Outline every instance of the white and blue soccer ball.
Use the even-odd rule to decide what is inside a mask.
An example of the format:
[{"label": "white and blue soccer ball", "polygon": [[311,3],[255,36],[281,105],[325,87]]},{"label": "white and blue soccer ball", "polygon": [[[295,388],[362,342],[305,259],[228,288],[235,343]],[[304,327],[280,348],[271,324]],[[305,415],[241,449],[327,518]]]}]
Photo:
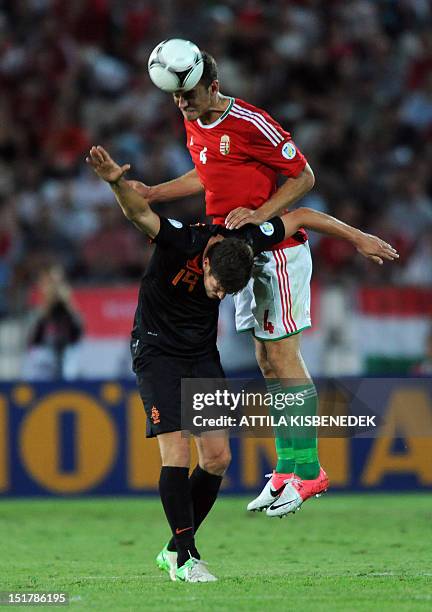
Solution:
[{"label": "white and blue soccer ball", "polygon": [[149,57],[148,66],[149,75],[153,83],[159,88],[167,92],[184,91],[188,91],[195,87],[201,78],[204,66],[201,52],[197,46],[190,41],[181,39],[169,39],[161,42],[155,47]]}]

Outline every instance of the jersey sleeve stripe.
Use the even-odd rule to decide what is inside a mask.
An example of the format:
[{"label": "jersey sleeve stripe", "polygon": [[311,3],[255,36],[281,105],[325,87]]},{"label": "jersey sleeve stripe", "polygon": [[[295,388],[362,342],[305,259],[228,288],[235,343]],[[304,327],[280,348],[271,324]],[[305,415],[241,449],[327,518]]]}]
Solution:
[{"label": "jersey sleeve stripe", "polygon": [[275,127],[275,126],[270,123],[261,113],[255,112],[243,107],[236,102],[233,107],[239,112],[243,114],[251,116],[258,120],[261,124],[265,126],[273,133],[276,138],[284,139],[283,135],[281,135]]},{"label": "jersey sleeve stripe", "polygon": [[273,146],[277,147],[280,141],[275,140],[273,136],[261,125],[252,117],[239,114],[233,110],[231,110],[230,115],[235,117],[252,123],[273,145]]},{"label": "jersey sleeve stripe", "polygon": [[282,142],[284,140],[284,136],[279,133],[275,126],[270,123],[264,116],[259,113],[251,111],[248,109],[242,107],[236,103],[232,106],[239,112],[243,114],[247,114],[257,119],[262,125],[267,127],[273,134],[276,139],[279,139],[279,142]]},{"label": "jersey sleeve stripe", "polygon": [[268,132],[272,134],[274,138],[278,143],[283,141],[284,139],[272,125],[267,121],[266,121],[264,117],[258,113],[253,112],[243,108],[236,104],[232,107],[234,108],[236,112],[245,116],[249,116],[262,125]]}]

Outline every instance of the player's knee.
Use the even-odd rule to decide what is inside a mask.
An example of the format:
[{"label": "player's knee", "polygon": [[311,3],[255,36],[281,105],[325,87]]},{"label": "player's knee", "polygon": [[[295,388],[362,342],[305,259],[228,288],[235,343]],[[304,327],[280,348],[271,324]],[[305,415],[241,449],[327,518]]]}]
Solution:
[{"label": "player's knee", "polygon": [[258,364],[261,371],[262,375],[265,379],[272,378],[274,377],[274,371],[271,365],[268,360],[264,360],[262,361],[258,361]]},{"label": "player's knee", "polygon": [[231,454],[229,448],[228,448],[212,454],[205,457],[203,463],[202,468],[211,474],[219,475],[223,475],[227,468],[228,468],[231,461]]},{"label": "player's knee", "polygon": [[273,375],[273,370],[264,350],[256,349],[256,359],[259,367],[264,378],[271,378]]},{"label": "player's knee", "polygon": [[[279,377],[283,376],[283,371],[285,364],[280,364],[279,357],[276,353],[271,356],[269,356],[267,360],[267,364],[268,372],[272,374],[274,378],[275,377]],[[270,377],[264,375],[265,379],[266,378]]]},{"label": "player's knee", "polygon": [[163,466],[182,467],[188,467],[190,463],[190,453],[189,448],[188,449],[181,445],[177,446],[174,446],[170,448],[165,448],[161,454],[162,462]]},{"label": "player's knee", "polygon": [[268,367],[275,377],[282,378],[286,377],[288,372],[297,372],[303,368],[303,362],[299,347],[296,342],[289,344],[281,342],[282,343],[275,342],[269,349],[267,353],[267,361]]}]

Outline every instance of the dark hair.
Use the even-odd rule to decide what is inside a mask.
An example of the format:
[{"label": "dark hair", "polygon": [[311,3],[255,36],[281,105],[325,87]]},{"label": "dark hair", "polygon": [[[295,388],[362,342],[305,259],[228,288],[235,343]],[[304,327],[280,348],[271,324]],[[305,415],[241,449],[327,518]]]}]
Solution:
[{"label": "dark hair", "polygon": [[252,249],[245,241],[234,237],[230,237],[210,245],[206,255],[209,259],[210,271],[219,283],[224,291],[229,294],[236,293],[245,287],[251,277],[254,257]]},{"label": "dark hair", "polygon": [[205,51],[201,51],[204,62],[203,73],[201,77],[200,81],[207,89],[213,81],[218,79],[218,72],[217,65],[215,60],[209,53]]}]

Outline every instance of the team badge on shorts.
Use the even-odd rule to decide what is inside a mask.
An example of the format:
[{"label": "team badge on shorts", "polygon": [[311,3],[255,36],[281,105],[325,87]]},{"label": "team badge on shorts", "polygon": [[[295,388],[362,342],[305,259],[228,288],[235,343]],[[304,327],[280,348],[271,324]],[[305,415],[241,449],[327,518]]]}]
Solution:
[{"label": "team badge on shorts", "polygon": [[160,414],[158,409],[154,406],[153,405],[151,412],[151,419],[154,425],[155,424],[159,424],[160,422]]},{"label": "team badge on shorts", "polygon": [[230,151],[230,139],[229,135],[225,135],[227,134],[221,136],[220,143],[220,153],[223,155],[228,155]]},{"label": "team badge on shorts", "polygon": [[274,227],[272,223],[268,222],[265,222],[259,226],[260,229],[264,235],[269,236],[273,235],[274,231]]},{"label": "team badge on shorts", "polygon": [[296,153],[296,148],[292,142],[287,142],[283,145],[282,150],[282,156],[289,160],[293,159],[295,157]]}]

